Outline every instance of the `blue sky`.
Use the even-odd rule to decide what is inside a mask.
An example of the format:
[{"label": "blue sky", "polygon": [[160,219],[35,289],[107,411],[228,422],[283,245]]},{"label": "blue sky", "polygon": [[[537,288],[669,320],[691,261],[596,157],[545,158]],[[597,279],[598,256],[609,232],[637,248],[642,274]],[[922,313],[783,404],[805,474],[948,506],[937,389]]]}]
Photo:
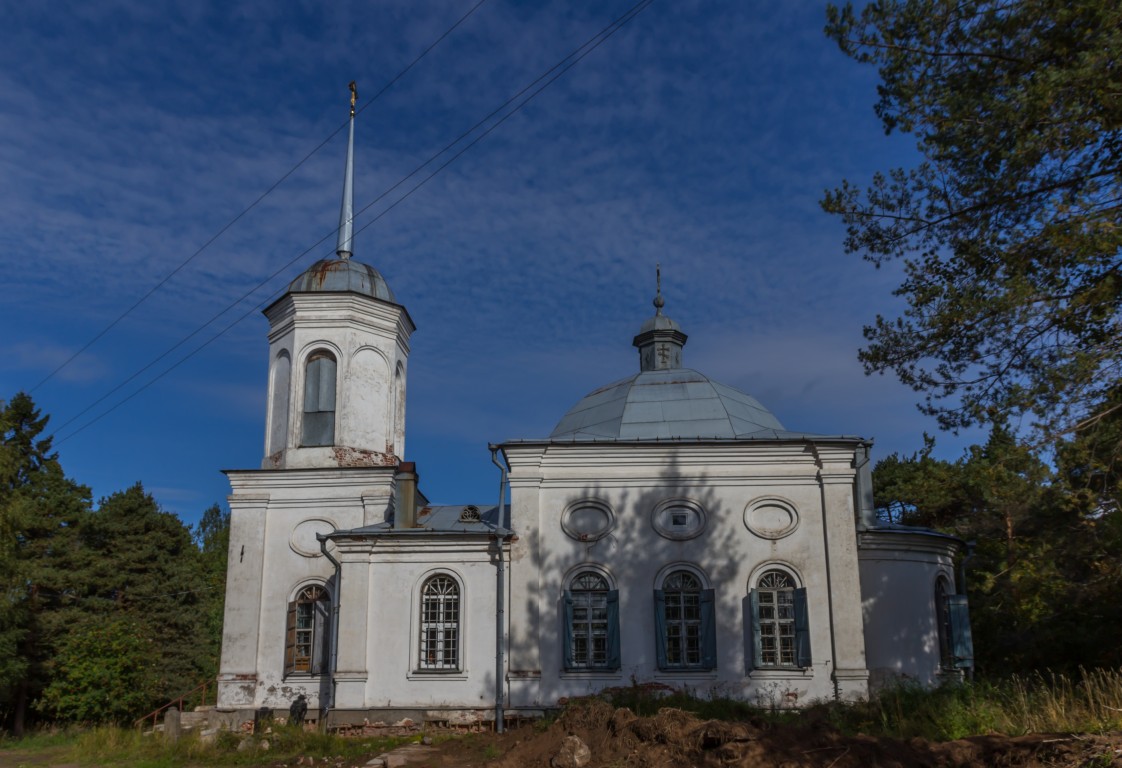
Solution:
[{"label": "blue sky", "polygon": [[[916,162],[912,138],[885,135],[873,113],[876,73],[845,58],[823,34],[824,4],[657,1],[444,171],[355,236],[355,257],[380,270],[415,321],[408,384],[406,458],[417,462],[423,488],[435,503],[487,502],[498,490],[487,442],[546,436],[565,411],[589,391],[638,369],[631,338],[652,310],[655,264],[661,262],[666,311],[689,334],[684,363],[759,398],[790,430],[863,435],[877,440],[875,456],[916,451],[933,422],[915,411],[916,395],[890,377],[865,377],[856,358],[863,323],[900,311],[897,269],[876,269],[842,250],[843,227],[817,206],[824,190],[847,178],[864,184],[875,170]],[[208,241],[214,234],[346,121],[349,80],[357,80],[361,106],[478,2],[185,2],[3,3],[0,14],[0,259],[5,294],[0,309],[0,399],[36,384]],[[165,507],[190,521],[229,491],[220,469],[261,466],[266,375],[266,322],[255,309],[315,260],[334,251],[346,134],[340,131],[287,180],[79,358],[32,392],[52,421],[64,469],[99,497],[141,481]],[[633,1],[526,3],[488,0],[357,118],[355,205],[362,208],[633,5]],[[280,274],[186,344],[65,428],[65,423],[279,269]],[[87,429],[68,435],[245,313],[249,316],[175,370]],[[362,228],[413,184],[409,183],[355,219]],[[940,454],[958,456],[966,437],[939,436]]]}]

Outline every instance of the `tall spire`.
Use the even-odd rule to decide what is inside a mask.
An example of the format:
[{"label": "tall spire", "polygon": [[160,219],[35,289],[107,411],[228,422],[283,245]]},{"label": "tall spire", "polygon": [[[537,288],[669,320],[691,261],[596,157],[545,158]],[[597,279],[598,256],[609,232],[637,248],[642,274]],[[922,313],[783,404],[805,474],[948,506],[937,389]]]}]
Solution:
[{"label": "tall spire", "polygon": [[343,195],[336,252],[339,258],[345,260],[350,258],[352,254],[353,224],[353,160],[355,104],[357,100],[357,88],[354,80],[349,85],[351,97],[349,134],[346,161]]}]

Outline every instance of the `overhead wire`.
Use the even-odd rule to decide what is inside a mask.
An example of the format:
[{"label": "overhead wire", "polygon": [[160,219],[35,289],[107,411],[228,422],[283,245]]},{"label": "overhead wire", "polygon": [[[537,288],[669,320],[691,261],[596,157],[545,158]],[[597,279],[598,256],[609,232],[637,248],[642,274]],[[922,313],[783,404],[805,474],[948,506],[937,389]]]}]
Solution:
[{"label": "overhead wire", "polygon": [[[353,233],[358,234],[374,224],[526,106],[538,95],[652,4],[654,0],[640,0],[635,5],[560,60],[487,115],[358,211],[356,217],[372,207],[525,94],[538,86],[524,99],[393,202]],[[90,405],[55,429],[50,437],[55,438],[62,430],[190,340],[326,241],[338,234],[336,227],[300,253],[215,315],[208,321]],[[113,405],[55,442],[56,447],[104,418],[189,360],[244,320],[282,295],[282,291],[275,291],[205,341]]]},{"label": "overhead wire", "polygon": [[[253,201],[150,289],[31,388],[28,393],[33,393],[69,365],[127,317],[251,211],[332,140],[348,123],[344,121],[315,147]],[[471,8],[390,80],[356,111],[361,112],[370,106],[478,9],[487,0],[479,0]]]}]

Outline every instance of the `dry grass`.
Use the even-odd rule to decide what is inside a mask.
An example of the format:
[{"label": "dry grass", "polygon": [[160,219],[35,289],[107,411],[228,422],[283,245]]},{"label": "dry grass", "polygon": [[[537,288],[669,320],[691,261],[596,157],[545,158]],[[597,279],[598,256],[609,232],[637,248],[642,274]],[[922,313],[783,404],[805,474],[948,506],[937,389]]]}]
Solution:
[{"label": "dry grass", "polygon": [[1061,674],[1037,675],[1026,678],[1015,677],[1009,682],[1005,705],[1010,720],[1022,732],[1096,732],[1122,729],[1122,670],[1097,669],[1084,671],[1077,682]]}]

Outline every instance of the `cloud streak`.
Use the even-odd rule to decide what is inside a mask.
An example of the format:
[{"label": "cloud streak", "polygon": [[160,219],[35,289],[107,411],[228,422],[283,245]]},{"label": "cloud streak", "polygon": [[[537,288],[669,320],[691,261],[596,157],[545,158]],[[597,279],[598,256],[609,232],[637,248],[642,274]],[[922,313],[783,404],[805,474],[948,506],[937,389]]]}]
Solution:
[{"label": "cloud streak", "polygon": [[[355,237],[355,257],[379,268],[418,324],[411,355],[408,442],[433,499],[451,501],[489,496],[494,482],[486,442],[543,435],[587,390],[634,372],[631,337],[651,309],[654,263],[663,263],[668,311],[690,333],[689,364],[763,399],[793,429],[887,435],[903,450],[933,426],[913,409],[914,396],[889,379],[864,379],[854,358],[863,322],[900,309],[890,295],[896,276],[841,254],[841,230],[816,205],[824,187],[914,158],[907,139],[883,137],[872,113],[872,81],[825,40],[816,4],[657,3],[414,195]],[[8,294],[0,312],[5,354],[0,361],[0,396],[29,386],[159,281],[344,121],[349,79],[366,99],[475,3],[343,2],[318,7],[253,1],[232,7],[214,1],[154,5],[129,1],[56,7],[14,6],[0,58],[0,237]],[[35,396],[61,422],[263,280],[267,285],[216,325],[221,328],[334,248],[343,152],[341,134],[72,367]],[[487,3],[358,119],[355,203],[366,204],[632,4]],[[217,467],[256,467],[261,462],[266,324],[255,312],[195,359],[63,447],[66,469],[103,495],[140,478],[153,487],[193,488],[209,503],[227,492]],[[270,281],[266,278],[326,234],[328,240]],[[358,217],[362,227],[396,198],[391,197]]]}]

